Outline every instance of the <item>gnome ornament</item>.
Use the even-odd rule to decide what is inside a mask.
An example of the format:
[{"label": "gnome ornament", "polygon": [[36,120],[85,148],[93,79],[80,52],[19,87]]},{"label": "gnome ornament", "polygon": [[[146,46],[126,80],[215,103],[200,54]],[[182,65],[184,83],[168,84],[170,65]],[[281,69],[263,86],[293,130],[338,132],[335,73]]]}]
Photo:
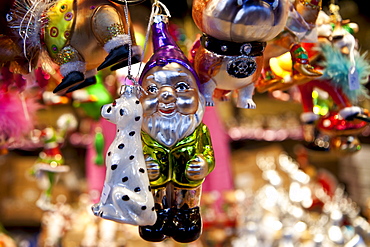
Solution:
[{"label": "gnome ornament", "polygon": [[200,205],[201,187],[205,178],[214,168],[214,155],[209,130],[202,122],[203,115],[205,110],[205,101],[199,90],[199,80],[197,75],[186,57],[169,34],[168,27],[168,18],[164,15],[155,15],[152,24],[152,39],[154,53],[146,64],[138,81],[142,86],[144,92],[140,98],[143,108],[143,116],[142,133],[143,149],[148,173],[155,202],[155,208],[157,215],[157,222],[152,226],[141,226],[139,230],[141,237],[148,241],[159,242],[171,236],[176,242],[191,242],[199,238],[202,230],[202,224],[199,205]]}]

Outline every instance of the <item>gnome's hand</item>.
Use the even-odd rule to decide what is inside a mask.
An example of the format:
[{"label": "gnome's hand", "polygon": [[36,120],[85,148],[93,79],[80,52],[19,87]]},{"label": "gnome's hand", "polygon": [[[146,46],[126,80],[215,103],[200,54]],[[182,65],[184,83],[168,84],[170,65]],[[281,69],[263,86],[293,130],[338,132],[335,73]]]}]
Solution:
[{"label": "gnome's hand", "polygon": [[145,159],[148,175],[150,181],[155,180],[159,178],[160,174],[160,167],[158,163],[150,156],[149,155],[145,155]]},{"label": "gnome's hand", "polygon": [[208,173],[208,164],[204,157],[202,155],[198,155],[193,159],[188,162],[185,173],[186,173],[186,177],[191,180],[200,180],[206,177]]}]

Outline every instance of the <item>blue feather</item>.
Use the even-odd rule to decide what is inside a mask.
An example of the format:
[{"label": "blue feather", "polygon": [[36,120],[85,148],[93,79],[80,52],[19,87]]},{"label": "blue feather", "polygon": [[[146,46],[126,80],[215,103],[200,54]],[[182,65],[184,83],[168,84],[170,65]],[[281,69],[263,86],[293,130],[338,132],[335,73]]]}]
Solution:
[{"label": "blue feather", "polygon": [[356,104],[360,97],[370,98],[367,90],[364,85],[369,81],[370,71],[370,65],[366,58],[367,53],[362,54],[355,57],[355,67],[359,77],[360,88],[356,90],[350,90],[349,85],[348,77],[350,68],[351,68],[351,63],[348,57],[341,53],[339,49],[335,48],[330,45],[322,45],[322,53],[326,60],[320,64],[324,67],[323,78],[328,80],[332,82],[334,87],[339,87],[352,103],[352,104]]}]

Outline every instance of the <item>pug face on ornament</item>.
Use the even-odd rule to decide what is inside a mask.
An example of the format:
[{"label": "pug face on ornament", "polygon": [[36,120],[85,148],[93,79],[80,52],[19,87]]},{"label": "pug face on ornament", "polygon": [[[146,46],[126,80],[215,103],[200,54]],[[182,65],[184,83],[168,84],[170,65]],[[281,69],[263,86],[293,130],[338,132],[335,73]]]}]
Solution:
[{"label": "pug face on ornament", "polygon": [[143,150],[150,182],[155,202],[155,208],[157,215],[157,222],[151,226],[140,226],[139,231],[142,238],[148,241],[159,242],[169,237],[178,242],[191,242],[199,238],[202,230],[202,224],[199,207],[202,184],[205,178],[214,169],[214,157],[209,130],[202,122],[205,109],[205,101],[198,88],[199,80],[194,70],[185,56],[168,33],[166,16],[159,15],[154,18],[154,22],[152,26],[154,54],[146,64],[139,80],[144,92],[140,98],[143,108],[143,117],[142,132]]}]

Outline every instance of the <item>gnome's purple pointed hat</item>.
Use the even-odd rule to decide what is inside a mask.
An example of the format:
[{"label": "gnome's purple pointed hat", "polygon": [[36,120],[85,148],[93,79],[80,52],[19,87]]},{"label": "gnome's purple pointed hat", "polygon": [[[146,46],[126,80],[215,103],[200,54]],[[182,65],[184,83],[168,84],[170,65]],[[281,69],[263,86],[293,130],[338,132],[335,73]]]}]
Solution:
[{"label": "gnome's purple pointed hat", "polygon": [[199,78],[194,69],[187,58],[178,46],[170,34],[167,27],[168,21],[167,16],[162,15],[158,15],[154,17],[154,21],[152,25],[152,37],[153,47],[154,53],[146,64],[143,70],[139,79],[139,84],[143,84],[142,83],[143,78],[150,69],[157,66],[161,66],[162,67],[170,63],[174,62],[179,64],[183,66],[191,72],[195,78],[195,79],[199,88],[200,82]]}]

